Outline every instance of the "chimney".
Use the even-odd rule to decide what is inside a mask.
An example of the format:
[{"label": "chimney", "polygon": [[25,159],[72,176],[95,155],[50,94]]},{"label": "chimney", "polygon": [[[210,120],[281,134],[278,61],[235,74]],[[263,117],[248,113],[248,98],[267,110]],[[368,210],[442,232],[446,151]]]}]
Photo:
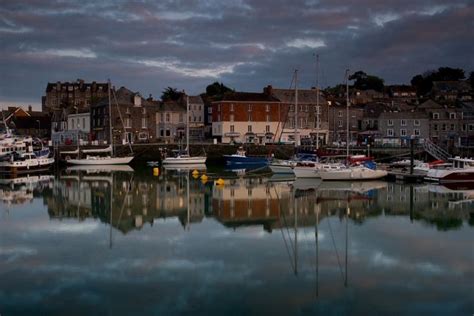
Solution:
[{"label": "chimney", "polygon": [[28,107],[28,112],[32,113],[30,112],[32,112],[32,107],[30,104]]},{"label": "chimney", "polygon": [[272,85],[269,85],[263,89],[263,92],[268,95],[271,96],[273,91],[271,90],[273,90]]},{"label": "chimney", "polygon": [[153,101],[153,99],[152,94],[149,94],[149,98],[148,96],[147,101]]}]

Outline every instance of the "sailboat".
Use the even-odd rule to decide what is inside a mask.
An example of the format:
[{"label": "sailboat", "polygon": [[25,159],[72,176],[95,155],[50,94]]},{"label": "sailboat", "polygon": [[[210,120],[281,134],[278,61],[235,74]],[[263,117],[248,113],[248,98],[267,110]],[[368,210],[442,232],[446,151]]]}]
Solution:
[{"label": "sailboat", "polygon": [[[324,180],[373,180],[382,178],[388,175],[387,171],[383,170],[378,170],[374,168],[371,168],[363,164],[353,166],[347,165],[346,167],[330,168],[326,170],[322,168],[318,173],[319,177]],[[349,71],[347,68],[346,73],[346,129],[347,127],[346,136],[346,156],[347,164],[349,164],[349,149],[350,139],[349,134],[350,132],[349,127],[350,123],[349,118]]]},{"label": "sailboat", "polygon": [[190,97],[186,96],[186,148],[184,154],[179,154],[175,157],[167,157],[161,162],[165,165],[171,165],[192,164],[205,164],[207,156],[199,156],[191,157],[189,154],[189,98]]},{"label": "sailboat", "polygon": [[[114,157],[113,135],[112,132],[112,118],[111,95],[111,84],[109,79],[108,84],[108,96],[109,118],[109,126],[110,146],[106,148],[100,149],[94,149],[82,150],[83,153],[88,154],[111,153],[107,156],[89,155],[84,158],[68,159],[67,163],[75,165],[114,165],[129,164],[133,160],[134,156],[120,157]],[[75,149],[77,150],[67,153],[75,153],[79,154],[79,148]],[[66,152],[62,152],[63,154]]]}]

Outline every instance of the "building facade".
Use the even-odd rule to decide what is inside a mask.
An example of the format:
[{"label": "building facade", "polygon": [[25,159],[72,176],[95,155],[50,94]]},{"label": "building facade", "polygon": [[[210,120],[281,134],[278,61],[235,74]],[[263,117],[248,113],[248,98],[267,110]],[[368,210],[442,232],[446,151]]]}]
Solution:
[{"label": "building facade", "polygon": [[[112,98],[111,106],[113,139],[114,143],[119,143],[152,142],[156,140],[156,113],[159,107],[159,103],[150,99],[144,99],[139,93],[133,92],[123,86],[116,91],[112,90]],[[98,103],[91,106],[91,139],[100,141],[104,143],[108,142],[110,138],[109,119],[109,102],[108,98],[103,98]]]},{"label": "building facade", "polygon": [[91,105],[97,102],[108,95],[108,83],[98,83],[94,81],[90,83],[86,83],[83,79],[78,79],[74,82],[64,82],[48,83],[46,89],[46,94],[42,98],[42,112],[51,112],[55,110],[65,108],[69,109],[75,106],[82,110],[88,110]]},{"label": "building facade", "polygon": [[409,141],[412,137],[420,140],[429,138],[429,118],[427,114],[423,112],[400,112],[396,111],[392,112],[382,112],[379,117],[379,129],[381,140],[381,145],[398,145],[405,146],[409,145]]},{"label": "building facade", "polygon": [[270,143],[276,141],[283,128],[282,123],[287,114],[288,110],[277,98],[265,93],[256,93],[236,92],[225,96],[219,101],[212,102],[212,136],[222,143],[248,143],[261,144]]},{"label": "building facade", "polygon": [[156,133],[159,141],[169,143],[185,142],[186,132],[186,105],[176,101],[169,100],[161,103],[159,109],[156,114]]}]

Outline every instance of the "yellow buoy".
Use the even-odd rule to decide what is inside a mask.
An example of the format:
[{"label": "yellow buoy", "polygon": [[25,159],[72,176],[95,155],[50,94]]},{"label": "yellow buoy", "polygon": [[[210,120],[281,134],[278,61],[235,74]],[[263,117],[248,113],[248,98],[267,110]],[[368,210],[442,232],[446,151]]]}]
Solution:
[{"label": "yellow buoy", "polygon": [[154,176],[158,176],[159,174],[159,168],[153,168],[153,174]]},{"label": "yellow buoy", "polygon": [[192,173],[193,177],[195,175],[199,175],[199,171],[195,169],[194,170]]},{"label": "yellow buoy", "polygon": [[219,185],[224,185],[225,183],[225,181],[221,178],[220,178],[214,182],[216,183],[214,184]]},{"label": "yellow buoy", "polygon": [[207,182],[207,178],[201,178],[201,180],[202,184],[206,184]]},{"label": "yellow buoy", "polygon": [[208,180],[208,176],[205,174],[204,173],[201,177],[201,180],[206,181]]},{"label": "yellow buoy", "polygon": [[194,179],[198,179],[199,177],[199,175],[197,174],[192,174],[192,176]]}]

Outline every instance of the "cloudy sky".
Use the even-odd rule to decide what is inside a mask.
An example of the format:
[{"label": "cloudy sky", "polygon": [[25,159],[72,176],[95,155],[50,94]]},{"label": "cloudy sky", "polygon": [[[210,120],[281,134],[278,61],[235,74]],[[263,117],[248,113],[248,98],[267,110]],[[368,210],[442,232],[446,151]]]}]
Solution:
[{"label": "cloudy sky", "polygon": [[385,78],[387,83],[407,83],[415,74],[442,66],[460,67],[468,71],[474,70],[474,2],[470,0],[404,0],[390,1],[368,0],[349,1],[341,0],[231,0],[163,0],[159,1],[95,0],[20,0],[16,1],[0,0],[0,105],[17,104],[40,104],[47,82],[70,81],[82,78],[88,81],[106,81],[109,77],[114,84],[159,97],[163,89],[170,86],[195,94],[203,92],[208,84],[217,80],[237,90],[248,91],[261,91],[268,83],[281,88],[289,87],[293,70],[300,69],[300,87],[314,86],[316,79],[315,53],[320,55],[320,82],[322,86],[333,85],[342,81],[345,69],[362,70]]}]

